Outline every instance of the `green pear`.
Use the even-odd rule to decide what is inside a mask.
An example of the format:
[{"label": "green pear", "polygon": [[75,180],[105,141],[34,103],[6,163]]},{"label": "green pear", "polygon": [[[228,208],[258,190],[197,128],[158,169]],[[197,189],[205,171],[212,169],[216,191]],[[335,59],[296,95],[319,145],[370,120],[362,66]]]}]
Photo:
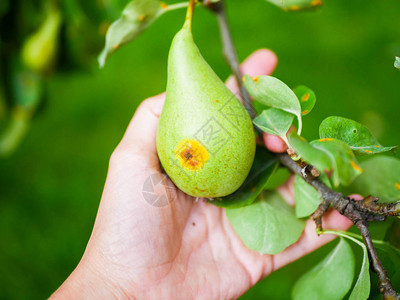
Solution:
[{"label": "green pear", "polygon": [[61,14],[58,8],[51,6],[48,10],[46,17],[38,30],[28,37],[23,46],[21,55],[22,59],[26,66],[35,71],[41,73],[45,73],[51,70],[57,54],[58,42],[58,34],[61,27]]},{"label": "green pear", "polygon": [[175,36],[170,49],[168,61],[168,78],[165,103],[159,121],[157,136],[157,152],[162,165],[167,174],[179,189],[192,196],[209,198],[226,196],[236,191],[242,184],[246,178],[252,165],[255,153],[255,135],[252,124],[251,118],[240,102],[224,84],[203,58],[193,40],[191,29],[192,12],[189,5],[188,14],[184,26]]}]

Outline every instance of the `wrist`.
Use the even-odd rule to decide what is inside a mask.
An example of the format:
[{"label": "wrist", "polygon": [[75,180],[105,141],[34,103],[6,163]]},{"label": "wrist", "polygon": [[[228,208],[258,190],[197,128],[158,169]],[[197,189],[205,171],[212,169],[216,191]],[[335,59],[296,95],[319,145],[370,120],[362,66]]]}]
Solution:
[{"label": "wrist", "polygon": [[49,299],[117,299],[121,298],[123,292],[114,285],[112,281],[103,274],[94,268],[90,264],[81,261],[76,268],[65,281],[52,295]]}]

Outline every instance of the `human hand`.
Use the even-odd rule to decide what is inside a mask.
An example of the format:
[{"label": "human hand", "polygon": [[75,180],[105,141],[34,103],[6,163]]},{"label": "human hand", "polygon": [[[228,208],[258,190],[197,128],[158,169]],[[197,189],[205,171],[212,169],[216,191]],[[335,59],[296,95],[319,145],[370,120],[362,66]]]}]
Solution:
[{"label": "human hand", "polygon": [[[62,286],[53,294],[53,298],[127,298],[150,299],[236,299],[260,280],[272,272],[316,249],[334,238],[329,235],[317,236],[313,222],[309,220],[299,241],[277,255],[262,255],[247,248],[234,231],[225,215],[224,210],[202,200],[197,201],[176,188],[161,169],[156,150],[156,135],[158,120],[164,103],[164,93],[144,101],[137,110],[122,140],[112,155],[105,186],[93,231],[85,252],[78,266]],[[243,73],[253,76],[271,73],[276,66],[276,56],[268,50],[257,50],[242,64]],[[324,227],[339,230],[347,230],[351,223],[334,210],[324,216]],[[274,152],[282,152],[286,150],[285,145],[278,137],[265,134],[264,139],[267,148]],[[289,203],[294,204],[293,178],[277,189]],[[227,82],[227,86],[236,93],[237,88],[232,77]],[[155,191],[149,194],[150,186],[155,186]]]}]

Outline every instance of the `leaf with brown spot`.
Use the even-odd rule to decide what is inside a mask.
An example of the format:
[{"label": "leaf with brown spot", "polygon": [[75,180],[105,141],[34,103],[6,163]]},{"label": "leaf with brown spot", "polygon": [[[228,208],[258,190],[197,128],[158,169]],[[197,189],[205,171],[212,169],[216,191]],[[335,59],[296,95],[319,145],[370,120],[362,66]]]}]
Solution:
[{"label": "leaf with brown spot", "polygon": [[321,172],[329,172],[332,168],[331,163],[328,155],[322,151],[314,147],[307,141],[302,137],[298,135],[295,131],[288,132],[288,139],[291,146],[298,156],[300,156],[303,160],[317,168]]},{"label": "leaf with brown spot", "polygon": [[304,116],[310,113],[314,107],[316,102],[316,96],[314,92],[309,88],[303,85],[296,86],[293,90],[295,94],[299,100],[301,107],[302,116]]},{"label": "leaf with brown spot", "polygon": [[332,116],[325,119],[321,124],[319,130],[320,138],[332,138],[340,140],[346,143],[358,155],[367,155],[380,153],[394,150],[398,146],[393,146],[385,147],[380,144],[372,134],[368,128],[361,124],[353,120],[337,116]]},{"label": "leaf with brown spot", "polygon": [[365,172],[359,177],[353,183],[345,192],[358,193],[364,196],[372,195],[379,198],[380,202],[395,202],[400,200],[400,159],[394,157],[382,156],[376,156],[362,162],[361,165]]},{"label": "leaf with brown spot", "polygon": [[359,165],[354,154],[349,146],[340,140],[330,138],[319,140],[315,140],[309,143],[293,131],[288,134],[289,141],[297,155],[301,157],[304,161],[312,165],[318,169],[318,171],[327,173],[327,172],[332,171],[331,181],[334,187],[338,187],[340,185],[349,185],[355,178],[361,174],[363,170]]},{"label": "leaf with brown spot", "polygon": [[325,152],[330,158],[332,169],[332,173],[331,180],[334,186],[337,187],[341,184],[346,186],[352,183],[356,177],[360,175],[364,170],[359,166],[355,156],[353,152],[349,146],[343,142],[339,140],[335,139],[327,139],[325,140],[315,140],[310,143],[313,146]]}]

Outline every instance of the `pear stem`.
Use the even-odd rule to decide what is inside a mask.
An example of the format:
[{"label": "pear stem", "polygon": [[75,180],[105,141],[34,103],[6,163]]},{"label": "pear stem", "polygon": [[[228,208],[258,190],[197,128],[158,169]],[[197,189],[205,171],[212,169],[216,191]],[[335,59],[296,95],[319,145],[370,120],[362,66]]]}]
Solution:
[{"label": "pear stem", "polygon": [[196,0],[190,0],[188,6],[186,15],[186,19],[183,27],[186,28],[191,29],[193,14],[194,8],[196,4]]}]

